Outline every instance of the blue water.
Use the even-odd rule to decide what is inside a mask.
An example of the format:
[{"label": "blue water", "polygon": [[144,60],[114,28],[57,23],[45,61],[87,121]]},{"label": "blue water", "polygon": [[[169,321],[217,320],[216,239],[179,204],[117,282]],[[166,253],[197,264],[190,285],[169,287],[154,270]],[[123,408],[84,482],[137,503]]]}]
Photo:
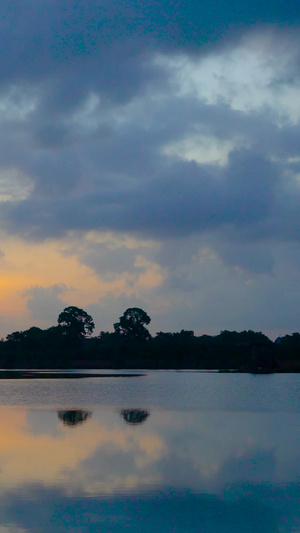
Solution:
[{"label": "blue water", "polygon": [[0,438],[0,533],[44,532],[113,533],[120,531],[148,533],[172,532],[177,533],[252,533],[300,532],[300,376],[287,374],[259,376],[215,373],[171,372],[148,372],[143,377],[97,378],[78,380],[14,380],[0,381],[0,419],[2,423]]}]

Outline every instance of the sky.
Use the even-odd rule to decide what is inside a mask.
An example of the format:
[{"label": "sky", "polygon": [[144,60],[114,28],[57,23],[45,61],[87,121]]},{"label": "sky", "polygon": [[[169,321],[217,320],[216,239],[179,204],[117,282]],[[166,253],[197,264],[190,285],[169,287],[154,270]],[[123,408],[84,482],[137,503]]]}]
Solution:
[{"label": "sky", "polygon": [[43,0],[2,0],[0,8],[0,270],[0,336],[35,325],[45,329],[56,324],[58,315],[66,306],[75,305],[88,311],[96,322],[95,334],[113,329],[113,325],[128,307],[141,307],[151,316],[150,332],[192,329],[198,334],[217,334],[222,330],[256,329],[272,337],[300,330],[300,32],[300,5],[298,1],[268,0],[211,1],[173,0]]}]

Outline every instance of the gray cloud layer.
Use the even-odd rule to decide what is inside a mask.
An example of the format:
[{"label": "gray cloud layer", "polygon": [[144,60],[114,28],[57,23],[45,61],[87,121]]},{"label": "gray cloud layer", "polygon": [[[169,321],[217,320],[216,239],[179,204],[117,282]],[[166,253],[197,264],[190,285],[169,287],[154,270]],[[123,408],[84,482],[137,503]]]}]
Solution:
[{"label": "gray cloud layer", "polygon": [[[2,42],[4,49],[0,62],[2,76],[1,93],[9,108],[16,107],[15,116],[2,117],[0,163],[4,167],[16,166],[31,176],[34,186],[32,195],[26,201],[5,205],[6,229],[37,239],[63,235],[66,230],[110,229],[132,231],[157,237],[192,233],[228,224],[242,228],[250,235],[288,233],[286,220],[298,218],[298,186],[293,183],[293,175],[299,169],[287,158],[298,157],[300,131],[298,125],[285,124],[279,128],[276,118],[265,112],[245,112],[234,110],[224,103],[208,104],[191,96],[178,96],[170,71],[155,62],[157,52],[209,53],[205,45],[217,41],[224,52],[224,41],[236,45],[236,32],[243,34],[254,24],[295,24],[298,6],[293,2],[283,9],[278,1],[269,9],[264,1],[258,6],[248,2],[228,8],[224,3],[206,3],[196,7],[188,3],[161,2],[113,3],[45,3],[42,8],[33,1],[11,7],[2,5]],[[226,166],[201,164],[166,155],[165,146],[196,134],[209,135],[220,141],[232,140],[236,145]],[[77,116],[86,109],[92,96],[97,99],[92,114],[80,121]],[[285,174],[288,170],[290,174],[287,188]]]},{"label": "gray cloud layer", "polygon": [[[33,241],[65,236],[69,230],[84,232],[91,230],[126,232],[164,242],[170,252],[175,240],[180,251],[184,239],[191,243],[196,238],[208,241],[225,263],[262,275],[272,271],[275,261],[272,246],[286,242],[297,243],[299,239],[299,210],[300,128],[297,116],[289,115],[284,105],[276,105],[276,97],[291,89],[297,89],[299,81],[299,45],[298,26],[300,7],[298,2],[244,2],[233,3],[205,1],[201,3],[163,0],[137,2],[47,1],[28,0],[14,3],[2,2],[0,10],[1,53],[0,58],[0,168],[4,170],[17,169],[24,177],[24,186],[32,185],[26,198],[11,198],[1,205],[1,222],[3,230]],[[275,99],[268,103],[266,95],[257,106],[232,106],[222,90],[247,92],[247,84],[236,84],[227,77],[212,100],[198,94],[196,87],[183,90],[184,70],[175,65],[177,60],[194,65],[195,72],[209,58],[225,58],[234,50],[251,50],[265,59],[262,73],[273,71],[264,87]],[[97,249],[88,249],[79,259],[106,276],[112,277],[127,270],[139,271],[130,252],[120,248],[116,250],[102,250],[101,261]],[[154,257],[161,265],[173,268],[173,275],[166,281],[165,290],[175,284],[185,290],[197,282],[196,276],[183,275],[181,259],[155,252]],[[185,157],[177,146],[198,143],[200,153],[205,152],[205,138],[221,146],[228,145],[225,161]],[[35,302],[44,298],[44,293],[32,291],[29,305],[35,314]],[[196,250],[189,250],[186,259],[187,264]],[[53,293],[53,306],[59,302],[58,294]],[[259,79],[252,86],[260,94]],[[207,81],[204,77],[197,82],[200,87]]]}]

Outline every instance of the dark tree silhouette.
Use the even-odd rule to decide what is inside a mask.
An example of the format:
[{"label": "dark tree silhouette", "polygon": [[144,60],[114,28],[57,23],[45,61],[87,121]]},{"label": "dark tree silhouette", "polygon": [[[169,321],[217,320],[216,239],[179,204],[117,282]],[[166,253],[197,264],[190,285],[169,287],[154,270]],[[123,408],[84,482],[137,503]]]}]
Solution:
[{"label": "dark tree silhouette", "polygon": [[6,337],[7,341],[13,342],[15,343],[33,341],[31,342],[40,341],[44,336],[44,331],[41,329],[37,327],[31,327],[30,329],[23,331],[17,331],[10,334]]},{"label": "dark tree silhouette", "polygon": [[151,413],[147,410],[139,409],[122,409],[120,413],[121,415],[124,419],[126,423],[133,425],[141,424],[142,423],[147,419],[150,414]]},{"label": "dark tree silhouette", "polygon": [[85,422],[91,417],[92,413],[90,411],[78,410],[74,410],[76,409],[72,410],[59,410],[58,413],[58,418],[62,421],[64,425],[66,425],[70,427],[74,427]]},{"label": "dark tree silhouette", "polygon": [[146,312],[139,308],[128,308],[120,318],[118,322],[114,324],[114,328],[116,333],[122,336],[138,340],[149,340],[151,336],[148,330],[145,326],[150,323],[151,319]]},{"label": "dark tree silhouette", "polygon": [[87,335],[91,335],[95,327],[92,317],[82,309],[74,306],[70,306],[65,308],[58,318],[58,324],[64,328],[65,334],[76,337],[83,338]]}]

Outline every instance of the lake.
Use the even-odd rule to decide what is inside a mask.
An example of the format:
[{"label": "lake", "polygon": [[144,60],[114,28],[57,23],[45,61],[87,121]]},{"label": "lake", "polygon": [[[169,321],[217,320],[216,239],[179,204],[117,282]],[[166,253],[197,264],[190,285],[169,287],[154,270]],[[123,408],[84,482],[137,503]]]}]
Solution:
[{"label": "lake", "polygon": [[163,371],[140,371],[142,375],[79,379],[50,379],[0,380],[0,418],[1,422],[0,447],[0,533],[43,533],[71,531],[75,533],[113,533],[121,531],[147,533],[255,533],[300,532],[300,376],[296,374],[258,375]]}]

